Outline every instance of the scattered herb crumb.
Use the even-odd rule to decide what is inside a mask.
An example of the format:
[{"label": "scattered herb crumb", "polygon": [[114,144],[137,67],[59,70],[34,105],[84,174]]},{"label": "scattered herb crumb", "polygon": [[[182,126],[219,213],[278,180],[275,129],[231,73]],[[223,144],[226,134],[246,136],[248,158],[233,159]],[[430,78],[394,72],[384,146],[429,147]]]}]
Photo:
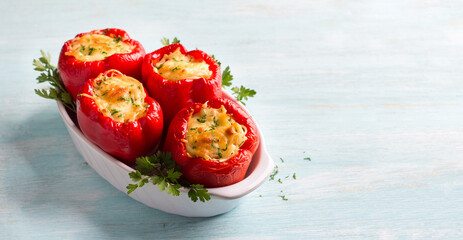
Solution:
[{"label": "scattered herb crumb", "polygon": [[270,174],[270,179],[268,180],[274,180],[275,176],[277,175],[279,170],[278,169],[278,165],[275,165],[274,169],[271,175]]}]

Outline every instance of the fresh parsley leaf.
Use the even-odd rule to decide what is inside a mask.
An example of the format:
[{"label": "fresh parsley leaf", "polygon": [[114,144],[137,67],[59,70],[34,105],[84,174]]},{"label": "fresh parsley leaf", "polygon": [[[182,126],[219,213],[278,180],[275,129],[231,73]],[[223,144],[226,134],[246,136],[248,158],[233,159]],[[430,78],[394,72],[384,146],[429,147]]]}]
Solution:
[{"label": "fresh parsley leaf", "polygon": [[41,72],[37,79],[38,84],[47,82],[51,87],[48,89],[36,89],[34,90],[37,95],[44,98],[51,99],[61,102],[66,107],[71,111],[76,112],[76,105],[70,94],[67,91],[62,83],[59,73],[56,67],[51,64],[51,57],[50,53],[46,53],[41,49],[41,58],[33,60],[33,66],[35,66],[34,70]]},{"label": "fresh parsley leaf", "polygon": [[218,62],[218,58],[217,60],[214,55],[211,55],[211,56],[216,62],[219,66],[221,66],[221,62],[219,60]]},{"label": "fresh parsley leaf", "polygon": [[171,45],[168,43],[170,42],[169,39],[168,39],[165,37],[164,36],[161,40],[161,43],[165,46]]},{"label": "fresh parsley leaf", "polygon": [[148,157],[141,157],[136,159],[136,168],[137,172],[142,173],[140,174],[146,175],[150,174],[154,169],[154,164],[150,161]]},{"label": "fresh parsley leaf", "polygon": [[296,180],[296,173],[293,173],[293,179]]},{"label": "fresh parsley leaf", "polygon": [[125,187],[130,191],[126,192],[129,194],[136,190],[138,187],[138,185],[136,184],[130,184],[127,186]]},{"label": "fresh parsley leaf", "polygon": [[182,187],[190,188],[188,195],[192,201],[196,202],[198,199],[203,202],[210,200],[210,196],[207,190],[201,185],[188,183],[186,180],[182,179],[182,174],[180,171],[180,165],[177,165],[170,152],[166,153],[159,151],[155,154],[148,157],[140,157],[136,159],[136,171],[129,173],[129,176],[135,184],[130,184],[126,187],[128,190],[128,194],[143,186],[151,180],[152,184],[158,186],[159,191],[164,191],[169,194],[176,196],[180,195],[179,189]]},{"label": "fresh parsley leaf", "polygon": [[170,181],[174,182],[178,180],[181,176],[182,174],[180,172],[176,171],[173,169],[169,169],[167,172],[167,177]]},{"label": "fresh parsley leaf", "polygon": [[306,160],[311,161],[311,158],[310,157],[307,157],[303,159]]},{"label": "fresh parsley leaf", "polygon": [[204,186],[199,184],[192,184],[191,186],[190,184],[190,189],[188,193],[188,195],[193,202],[195,202],[199,199],[202,203],[203,202],[210,200],[210,196],[207,192],[209,191],[206,189],[204,189]]},{"label": "fresh parsley leaf", "polygon": [[143,187],[144,185],[145,184],[149,182],[149,179],[147,178],[142,178],[140,182],[138,183],[138,187]]},{"label": "fresh parsley leaf", "polygon": [[168,38],[164,37],[161,39],[161,43],[165,46],[169,46],[167,45],[178,43],[180,43],[180,40],[176,37],[175,36],[171,44]]},{"label": "fresh parsley leaf", "polygon": [[161,192],[164,191],[168,184],[167,183],[164,178],[159,184],[158,182],[158,187]]},{"label": "fresh parsley leaf", "polygon": [[166,191],[167,193],[175,196],[179,196],[180,194],[179,190],[178,189],[182,186],[179,184],[174,184],[176,185],[171,185],[167,186]]},{"label": "fresh parsley leaf", "polygon": [[249,97],[254,97],[256,93],[256,91],[252,89],[247,88],[243,86],[239,87],[234,87],[232,88],[233,94],[237,100],[241,102],[244,106],[245,104],[244,100],[248,100]]},{"label": "fresh parsley leaf", "polygon": [[175,36],[172,42],[172,44],[179,43],[180,43],[180,40],[176,37]]},{"label": "fresh parsley leaf", "polygon": [[129,173],[129,177],[135,182],[137,182],[141,180],[142,178],[142,177],[141,173],[137,170],[138,171],[132,172]]},{"label": "fresh parsley leaf", "polygon": [[230,68],[231,67],[227,66],[222,73],[222,85],[226,87],[231,87],[233,78],[233,75],[231,75]]}]

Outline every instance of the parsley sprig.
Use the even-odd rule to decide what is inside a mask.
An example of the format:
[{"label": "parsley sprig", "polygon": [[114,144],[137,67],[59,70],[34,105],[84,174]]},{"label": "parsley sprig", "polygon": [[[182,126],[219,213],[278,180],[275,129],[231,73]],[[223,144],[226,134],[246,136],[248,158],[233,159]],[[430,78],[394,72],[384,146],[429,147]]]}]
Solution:
[{"label": "parsley sprig", "polygon": [[[236,99],[244,105],[246,105],[245,102],[249,99],[247,98],[253,97],[256,95],[256,91],[252,89],[248,88],[242,85],[239,87],[236,86],[232,87],[233,76],[231,73],[229,65],[223,70],[222,75],[222,86],[223,88],[230,87],[233,93],[232,94]],[[221,62],[216,59],[214,55],[212,55],[212,57],[219,65],[220,67],[221,63]]]},{"label": "parsley sprig", "polygon": [[[236,99],[244,105],[246,105],[245,103],[250,97],[254,97],[256,95],[256,91],[254,89],[246,88],[246,87],[242,85],[239,87],[236,86],[232,87],[233,75],[231,73],[230,68],[228,65],[222,72],[222,88],[233,87],[231,89],[233,93],[232,94]],[[165,37],[161,39],[161,43],[165,46],[170,45],[170,41],[169,39]],[[213,55],[210,56],[217,62],[219,66],[221,66],[221,62]],[[175,37],[172,42],[172,44],[176,43],[180,43],[179,39]]]},{"label": "parsley sprig", "polygon": [[127,186],[128,192],[126,193],[130,194],[138,188],[143,186],[151,181],[153,185],[157,185],[160,192],[164,191],[174,196],[179,196],[180,194],[179,188],[184,187],[189,188],[188,195],[193,202],[199,201],[204,202],[210,200],[210,196],[207,189],[205,189],[203,185],[197,184],[191,184],[181,178],[182,174],[180,171],[181,166],[177,165],[170,152],[166,153],[159,151],[155,154],[148,157],[141,157],[136,159],[136,171],[130,172],[129,175],[134,183]]},{"label": "parsley sprig", "polygon": [[238,87],[234,87],[232,88],[233,94],[234,97],[244,105],[246,105],[244,101],[242,100],[246,100],[247,101],[249,97],[253,97],[256,95],[256,91],[252,89],[244,87],[242,84],[238,89]]},{"label": "parsley sprig", "polygon": [[35,89],[35,93],[41,97],[49,99],[53,99],[60,102],[71,111],[76,112],[76,106],[74,101],[71,96],[66,90],[63,85],[58,71],[56,67],[51,64],[51,57],[50,53],[45,53],[42,49],[41,51],[42,57],[33,60],[33,66],[35,66],[34,70],[41,72],[39,76],[36,78],[39,84],[42,83],[47,82],[52,86],[48,89]]}]

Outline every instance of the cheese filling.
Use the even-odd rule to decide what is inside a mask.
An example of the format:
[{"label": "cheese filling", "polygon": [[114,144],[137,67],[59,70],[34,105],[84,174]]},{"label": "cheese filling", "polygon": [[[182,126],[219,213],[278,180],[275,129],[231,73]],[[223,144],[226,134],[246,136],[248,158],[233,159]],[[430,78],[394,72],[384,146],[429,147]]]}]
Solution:
[{"label": "cheese filling", "polygon": [[119,53],[129,53],[135,48],[132,45],[124,42],[123,41],[122,37],[113,35],[109,36],[98,34],[87,34],[80,37],[73,39],[71,43],[71,50],[64,55],[72,56],[76,59],[83,62],[86,61],[95,61],[102,60],[114,54]]},{"label": "cheese filling", "polygon": [[183,79],[190,79],[205,78],[207,79],[211,77],[212,73],[209,69],[209,65],[203,60],[198,60],[191,57],[183,54],[178,47],[174,52],[164,55],[161,60],[154,64],[154,71],[161,75],[164,78],[171,81],[177,81]]},{"label": "cheese filling", "polygon": [[134,121],[142,117],[146,116],[148,105],[144,103],[146,94],[141,83],[134,78],[124,75],[116,70],[111,70],[112,72],[107,76],[103,73],[100,74],[94,82],[93,89],[93,96],[84,95],[93,99],[101,112],[102,112],[104,116],[111,117],[114,121],[122,123],[130,121]]},{"label": "cheese filling", "polygon": [[188,128],[186,134],[186,138],[184,141],[186,147],[186,151],[189,157],[200,157],[207,160],[225,161],[237,154],[243,143],[247,140],[246,135],[247,130],[246,127],[236,122],[226,111],[223,105],[218,109],[208,107],[204,104],[201,110],[195,114],[193,114],[188,121]]}]

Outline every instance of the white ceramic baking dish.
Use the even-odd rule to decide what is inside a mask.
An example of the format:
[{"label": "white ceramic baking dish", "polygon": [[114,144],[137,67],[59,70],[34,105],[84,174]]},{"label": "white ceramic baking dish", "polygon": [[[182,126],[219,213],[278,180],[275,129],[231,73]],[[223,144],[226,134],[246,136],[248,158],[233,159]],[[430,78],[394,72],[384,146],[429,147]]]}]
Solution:
[{"label": "white ceramic baking dish", "polygon": [[[255,154],[247,172],[245,179],[235,184],[229,186],[216,188],[207,188],[212,198],[208,201],[204,202],[194,202],[190,200],[187,194],[187,189],[181,188],[179,197],[170,195],[165,192],[160,192],[157,187],[150,184],[136,190],[128,196],[148,206],[168,213],[191,217],[206,217],[218,215],[229,211],[236,207],[242,197],[248,194],[258,187],[267,179],[274,167],[274,163],[266,150],[264,137],[257,124],[260,140],[260,144]],[[125,193],[127,192],[126,186],[132,182],[128,174],[134,170],[105,152],[86,138],[71,118],[63,105],[58,102],[58,108],[61,116],[72,139],[77,149],[92,168],[102,177],[119,190]],[[225,94],[228,98],[233,99],[227,94]]]}]

